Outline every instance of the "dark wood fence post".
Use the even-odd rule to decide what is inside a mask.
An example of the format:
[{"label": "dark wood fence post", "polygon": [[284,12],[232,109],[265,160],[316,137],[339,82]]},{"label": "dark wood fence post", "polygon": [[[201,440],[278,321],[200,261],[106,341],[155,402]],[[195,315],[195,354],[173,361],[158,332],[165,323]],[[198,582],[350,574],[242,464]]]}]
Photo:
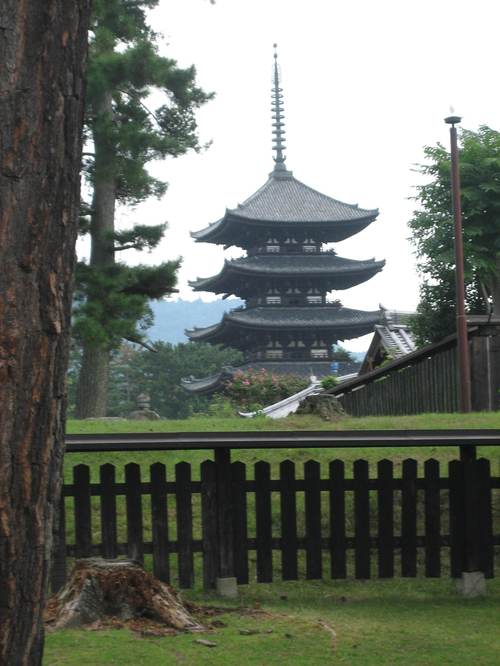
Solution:
[{"label": "dark wood fence post", "polygon": [[232,497],[231,472],[231,461],[230,448],[214,448],[214,454],[216,473],[217,532],[218,548],[218,579],[215,583],[220,594],[224,596],[236,596],[236,584],[234,564],[234,539],[233,526],[234,528]]},{"label": "dark wood fence post", "polygon": [[215,588],[218,571],[218,547],[217,524],[217,506],[215,464],[212,460],[205,460],[201,465],[201,495],[202,529],[203,567],[203,583],[205,589],[211,589]]},{"label": "dark wood fence post", "polygon": [[479,505],[478,468],[476,460],[467,460],[462,463],[464,499],[464,552],[463,563],[465,572],[475,572],[480,570],[480,533],[479,528],[480,522],[479,513],[480,509]]}]

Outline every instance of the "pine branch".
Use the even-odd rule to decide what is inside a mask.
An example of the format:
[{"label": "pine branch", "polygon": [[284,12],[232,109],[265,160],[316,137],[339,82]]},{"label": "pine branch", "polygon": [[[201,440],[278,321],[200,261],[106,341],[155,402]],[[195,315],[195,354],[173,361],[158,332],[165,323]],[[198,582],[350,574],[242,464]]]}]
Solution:
[{"label": "pine branch", "polygon": [[135,225],[132,229],[110,233],[110,238],[115,244],[113,250],[117,252],[129,249],[134,249],[140,251],[146,248],[150,250],[156,247],[160,241],[167,227],[166,224],[152,226],[142,225]]},{"label": "pine branch", "polygon": [[153,119],[160,128],[161,124],[156,114],[150,109],[142,102],[137,94],[133,94],[128,91],[121,89],[117,89],[117,92],[124,94],[129,97],[132,101],[136,103],[144,109],[149,116],[153,118]]},{"label": "pine branch", "polygon": [[149,351],[156,353],[158,353],[158,350],[151,346],[147,343],[139,338],[134,336],[125,336],[126,340],[135,344],[137,344]]}]

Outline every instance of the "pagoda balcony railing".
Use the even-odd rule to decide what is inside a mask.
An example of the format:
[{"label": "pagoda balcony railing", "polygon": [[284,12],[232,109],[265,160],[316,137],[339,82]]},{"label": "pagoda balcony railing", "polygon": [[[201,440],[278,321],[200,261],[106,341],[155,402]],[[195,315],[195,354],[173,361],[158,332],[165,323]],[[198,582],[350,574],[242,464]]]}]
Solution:
[{"label": "pagoda balcony railing", "polygon": [[[313,356],[311,350],[301,351],[294,351],[284,350],[281,356],[268,355],[265,351],[247,353],[247,358],[249,362],[271,362],[275,361],[280,362],[280,361],[321,362],[331,362],[331,358],[329,354],[325,356]],[[269,350],[273,352],[278,350]]]},{"label": "pagoda balcony railing", "polygon": [[327,254],[332,255],[336,255],[337,253],[333,248],[325,249],[305,250],[304,247],[312,247],[308,244],[290,245],[284,244],[278,246],[276,245],[271,246],[272,250],[269,246],[262,246],[250,249],[247,251],[248,256],[263,255],[268,256],[274,254],[287,255],[292,254],[323,255]]}]

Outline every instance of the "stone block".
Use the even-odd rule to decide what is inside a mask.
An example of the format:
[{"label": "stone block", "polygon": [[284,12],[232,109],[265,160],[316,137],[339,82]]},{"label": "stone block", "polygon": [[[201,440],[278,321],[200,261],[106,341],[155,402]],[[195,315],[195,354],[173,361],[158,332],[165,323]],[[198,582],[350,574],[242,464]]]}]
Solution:
[{"label": "stone block", "polygon": [[477,572],[463,572],[461,578],[457,582],[457,590],[466,598],[473,598],[486,595],[486,583],[484,573],[476,571]]},{"label": "stone block", "polygon": [[236,577],[226,577],[224,578],[216,578],[216,591],[219,596],[223,597],[232,598],[236,598],[238,595],[237,585],[237,581]]}]

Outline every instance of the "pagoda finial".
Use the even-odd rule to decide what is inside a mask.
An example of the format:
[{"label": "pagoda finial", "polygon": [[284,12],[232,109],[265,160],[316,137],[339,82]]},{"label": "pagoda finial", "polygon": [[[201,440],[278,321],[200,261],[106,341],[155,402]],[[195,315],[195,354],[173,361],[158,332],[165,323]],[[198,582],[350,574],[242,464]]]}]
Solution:
[{"label": "pagoda finial", "polygon": [[272,95],[273,138],[273,149],[275,153],[274,159],[275,163],[274,171],[286,171],[285,158],[283,151],[285,149],[284,128],[283,100],[282,89],[280,86],[280,81],[277,50],[277,44],[274,42],[274,83]]}]

